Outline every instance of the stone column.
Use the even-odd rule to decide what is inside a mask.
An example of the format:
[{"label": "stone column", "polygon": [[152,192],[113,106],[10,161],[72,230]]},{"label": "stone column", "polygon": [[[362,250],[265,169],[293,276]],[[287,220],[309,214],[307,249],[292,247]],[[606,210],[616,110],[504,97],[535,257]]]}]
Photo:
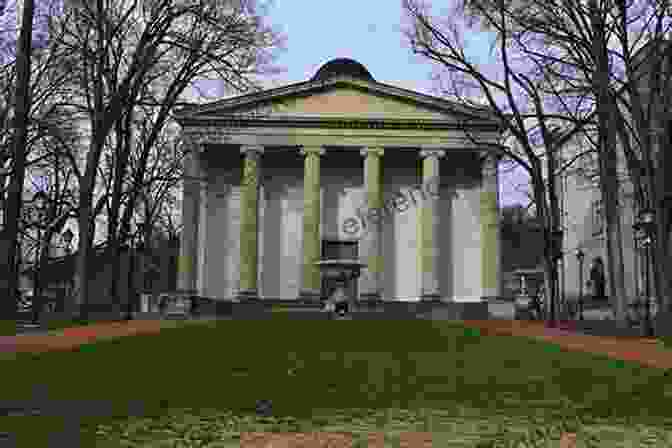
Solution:
[{"label": "stone column", "polygon": [[304,157],[304,201],[303,224],[303,272],[302,285],[299,297],[307,299],[319,299],[321,294],[320,269],[314,263],[320,260],[321,246],[320,223],[321,206],[320,195],[320,158],[326,151],[320,147],[303,147],[300,152]]},{"label": "stone column", "polygon": [[207,281],[207,262],[208,226],[208,193],[207,158],[202,158],[200,165],[200,175],[203,180],[199,189],[199,216],[198,249],[198,265],[196,287],[199,296],[206,297]]},{"label": "stone column", "polygon": [[183,228],[181,236],[180,251],[178,261],[178,274],[177,289],[184,291],[195,291],[197,284],[198,261],[199,221],[200,215],[201,165],[200,160],[201,144],[186,140],[185,145],[185,150],[183,172],[183,189],[182,218]]},{"label": "stone column", "polygon": [[500,274],[501,264],[499,219],[498,198],[498,174],[497,169],[498,155],[488,152],[482,155],[482,183],[480,203],[481,241],[481,270],[482,298],[492,298],[501,296]]},{"label": "stone column", "polygon": [[363,270],[360,280],[360,300],[369,300],[380,299],[382,291],[382,275],[383,269],[382,246],[382,223],[383,201],[381,178],[381,158],[384,152],[383,148],[374,147],[372,148],[364,148],[359,152],[365,157],[364,164],[364,180],[366,188],[367,221],[363,236],[360,242],[360,259],[368,266]]},{"label": "stone column", "polygon": [[245,156],[241,182],[240,217],[240,257],[239,261],[240,271],[240,277],[238,299],[258,299],[258,237],[259,197],[260,161],[260,156],[263,152],[263,146],[242,146],[241,151]]},{"label": "stone column", "polygon": [[446,155],[444,150],[423,150],[419,152],[422,159],[422,203],[419,209],[419,224],[418,228],[419,236],[419,263],[421,275],[421,299],[426,300],[436,300],[440,299],[438,264],[439,252],[438,248],[439,218],[439,191],[440,183],[439,160]]}]

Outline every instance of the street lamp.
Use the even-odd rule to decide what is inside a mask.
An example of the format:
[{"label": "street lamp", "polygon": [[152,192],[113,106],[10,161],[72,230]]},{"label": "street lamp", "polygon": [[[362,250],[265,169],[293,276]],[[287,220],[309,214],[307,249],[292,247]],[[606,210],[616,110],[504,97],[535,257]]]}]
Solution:
[{"label": "street lamp", "polygon": [[34,209],[37,215],[35,220],[37,229],[37,250],[33,267],[33,296],[32,300],[33,304],[33,323],[37,323],[39,316],[39,304],[40,300],[39,293],[39,267],[41,259],[42,249],[42,236],[41,231],[49,198],[43,191],[39,191],[34,194],[32,201],[34,205]]},{"label": "street lamp", "polygon": [[144,249],[142,243],[145,223],[141,221],[136,221],[136,230],[132,234],[130,240],[130,247],[129,256],[130,254],[128,282],[129,289],[128,294],[126,314],[126,320],[132,320],[133,316],[132,305],[136,294],[135,275],[135,262],[136,254]]},{"label": "street lamp", "polygon": [[650,300],[651,292],[650,288],[651,250],[651,246],[653,242],[653,236],[655,232],[655,211],[650,208],[645,208],[639,211],[637,222],[633,225],[633,229],[637,232],[643,248],[645,249],[644,255],[646,267],[645,272],[645,318],[642,326],[642,330],[645,336],[652,336],[653,331],[651,323],[650,312]]},{"label": "street lamp", "polygon": [[[62,233],[61,238],[65,246],[65,252],[67,258],[71,253],[71,246],[74,235],[70,228],[68,228]],[[70,297],[72,289],[72,271],[68,271],[69,278],[67,279],[66,288],[66,297]],[[71,261],[66,259],[66,266],[69,266]]]},{"label": "street lamp", "polygon": [[585,253],[579,248],[576,252],[576,256],[578,261],[579,267],[579,281],[578,279],[579,285],[579,320],[583,320],[583,264]]},{"label": "street lamp", "polygon": [[[556,268],[556,273],[554,281],[548,285],[548,291],[546,291],[546,300],[549,306],[549,320],[548,325],[553,328],[556,324],[557,311],[556,306],[556,299],[558,299],[559,288],[558,279],[558,273]],[[563,230],[559,229],[555,229],[551,231],[551,240],[550,242],[551,256],[554,262],[558,262],[563,256],[562,246],[563,238]]]}]

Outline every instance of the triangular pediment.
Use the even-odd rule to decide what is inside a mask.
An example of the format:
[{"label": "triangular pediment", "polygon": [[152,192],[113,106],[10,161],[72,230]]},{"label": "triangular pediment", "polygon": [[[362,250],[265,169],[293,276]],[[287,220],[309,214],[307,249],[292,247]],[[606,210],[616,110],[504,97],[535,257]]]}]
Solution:
[{"label": "triangular pediment", "polygon": [[470,108],[456,103],[376,82],[370,82],[346,77],[325,82],[306,82],[253,94],[223,100],[190,108],[178,114],[178,120],[208,120],[235,116],[242,117],[257,117],[285,119],[298,118],[332,118],[411,119],[453,121],[466,117],[479,118],[489,122],[493,118],[487,109]]},{"label": "triangular pediment", "polygon": [[449,118],[446,113],[414,101],[410,101],[406,98],[380,94],[346,85],[340,85],[306,95],[287,96],[260,104],[252,105],[232,112],[237,113],[253,113],[266,112],[271,115],[288,116],[356,117],[360,118],[373,117],[383,117],[443,119]]}]

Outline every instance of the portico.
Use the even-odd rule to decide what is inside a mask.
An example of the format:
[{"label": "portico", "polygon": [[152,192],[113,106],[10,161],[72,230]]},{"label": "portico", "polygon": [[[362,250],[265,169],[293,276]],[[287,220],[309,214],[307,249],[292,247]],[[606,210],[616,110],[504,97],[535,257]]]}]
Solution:
[{"label": "portico", "polygon": [[219,299],[241,298],[319,299],[323,294],[318,266],[324,240],[353,244],[361,261],[367,264],[358,283],[358,299],[479,301],[500,294],[497,155],[493,149],[501,136],[498,124],[487,109],[476,109],[376,82],[364,67],[356,61],[336,59],[324,65],[310,81],[185,109],[177,116],[182,129],[185,158],[183,225],[178,274],[179,288],[197,290],[201,296]]}]

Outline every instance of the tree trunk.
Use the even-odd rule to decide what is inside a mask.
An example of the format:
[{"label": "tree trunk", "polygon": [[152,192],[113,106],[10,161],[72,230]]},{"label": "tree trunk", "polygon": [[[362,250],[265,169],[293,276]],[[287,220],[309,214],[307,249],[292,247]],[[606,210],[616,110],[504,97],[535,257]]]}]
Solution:
[{"label": "tree trunk", "polygon": [[79,202],[78,231],[78,251],[76,259],[75,289],[76,293],[74,306],[73,312],[83,319],[87,319],[88,293],[89,263],[91,233],[90,235],[91,204],[90,195],[82,189]]},{"label": "tree trunk", "polygon": [[[543,259],[544,269],[545,303],[545,318],[549,326],[555,326],[557,315],[557,311],[556,307],[557,301],[556,293],[557,275],[557,265],[555,259],[553,247],[552,232],[553,228],[549,201],[546,200],[546,185],[552,183],[552,179],[545,183],[539,159],[532,164],[533,171],[531,181],[533,186],[535,203],[537,211],[537,220],[541,224],[544,244],[544,254]],[[554,168],[552,161],[549,168]]]},{"label": "tree trunk", "polygon": [[13,172],[8,193],[8,203],[4,236],[7,253],[6,263],[8,273],[5,291],[0,291],[0,319],[15,320],[18,306],[16,292],[18,288],[19,270],[17,257],[18,229],[20,214],[22,207],[22,198],[25,170],[27,131],[31,100],[30,95],[30,73],[32,41],[32,24],[34,4],[33,0],[24,0],[22,24],[17,51],[17,78],[14,96],[15,109],[13,137],[12,141],[13,153]]},{"label": "tree trunk", "polygon": [[88,319],[89,291],[89,261],[90,249],[93,242],[95,223],[91,220],[95,218],[92,208],[93,193],[97,176],[97,170],[105,140],[113,123],[106,122],[103,74],[105,66],[105,21],[103,0],[97,0],[95,9],[96,13],[96,50],[94,63],[95,67],[93,85],[94,106],[93,111],[91,142],[87,156],[85,173],[80,180],[79,225],[79,248],[76,279],[78,288],[76,304],[82,319]]},{"label": "tree trunk", "polygon": [[121,261],[121,256],[120,241],[124,241],[127,231],[119,232],[119,210],[121,203],[123,180],[127,165],[126,161],[130,152],[131,145],[130,132],[130,126],[132,126],[132,114],[130,110],[127,113],[125,121],[119,120],[117,124],[117,133],[116,158],[114,166],[114,174],[110,213],[108,225],[108,246],[109,261],[111,264],[111,272],[109,290],[109,296],[115,313],[120,313],[122,303],[119,296],[119,284],[121,273],[120,265]]},{"label": "tree trunk", "polygon": [[606,230],[607,268],[608,272],[609,290],[616,320],[622,324],[626,324],[626,304],[625,277],[622,246],[620,215],[618,211],[618,189],[616,143],[616,132],[613,118],[615,103],[609,89],[609,63],[605,35],[605,25],[602,19],[602,11],[598,8],[595,0],[590,1],[592,27],[594,32],[594,57],[596,62],[593,76],[594,90],[596,94],[598,113],[599,168],[600,187],[603,203]]}]

